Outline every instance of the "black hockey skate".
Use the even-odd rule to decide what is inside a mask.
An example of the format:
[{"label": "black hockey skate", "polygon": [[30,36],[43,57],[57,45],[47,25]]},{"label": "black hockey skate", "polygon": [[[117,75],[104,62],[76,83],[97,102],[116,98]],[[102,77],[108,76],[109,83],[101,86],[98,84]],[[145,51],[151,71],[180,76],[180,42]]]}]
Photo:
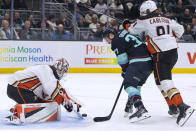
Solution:
[{"label": "black hockey skate", "polygon": [[130,122],[133,123],[144,120],[151,117],[148,113],[148,112],[144,106],[142,105],[140,106],[137,108],[136,107],[136,112],[132,115],[129,117]]},{"label": "black hockey skate", "polygon": [[180,109],[179,114],[179,115],[176,122],[178,125],[183,126],[188,120],[195,110],[196,109],[191,108],[190,106],[185,104],[186,103],[181,103],[179,106],[179,111]]},{"label": "black hockey skate", "polygon": [[131,99],[129,98],[128,98],[124,111],[125,111],[124,116],[124,117],[128,117],[129,115],[129,114],[133,113],[133,103]]},{"label": "black hockey skate", "polygon": [[179,111],[177,107],[173,104],[170,106],[169,105],[169,109],[168,114],[176,118],[178,117],[179,113]]}]

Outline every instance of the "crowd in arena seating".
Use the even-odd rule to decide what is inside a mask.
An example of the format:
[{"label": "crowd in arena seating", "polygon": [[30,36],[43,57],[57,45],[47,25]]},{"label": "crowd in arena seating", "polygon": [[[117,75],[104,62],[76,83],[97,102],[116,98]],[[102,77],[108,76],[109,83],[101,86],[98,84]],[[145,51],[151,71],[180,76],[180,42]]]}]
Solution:
[{"label": "crowd in arena seating", "polygon": [[[90,30],[91,31],[87,34],[90,36],[82,39],[86,40],[86,39],[90,40],[94,39],[95,40],[100,40],[101,38],[102,32],[106,27],[109,22],[109,26],[113,27],[117,29],[121,29],[122,28],[121,23],[117,20],[112,18],[108,18],[109,20],[107,21],[107,16],[102,14],[107,14],[115,18],[117,18],[123,20],[124,18],[135,19],[140,16],[139,15],[139,11],[138,9],[141,4],[144,0],[109,0],[109,12],[107,12],[107,0],[80,0],[83,1],[87,1],[87,3],[84,3],[89,5],[93,8],[91,9],[86,11],[84,10],[86,9],[79,5],[79,9],[77,13],[78,15],[78,27],[83,28],[87,28],[87,26]],[[156,3],[161,14],[163,14],[175,20],[184,26],[185,30],[185,32],[183,36],[180,40],[181,41],[195,41],[196,39],[196,0],[154,0]],[[64,3],[71,4],[71,0],[58,0],[59,2]],[[74,6],[68,6],[72,8],[72,7]],[[98,12],[100,13],[95,13]],[[85,34],[84,37],[86,36]]]},{"label": "crowd in arena seating", "polygon": [[[81,2],[78,6],[76,12],[76,17],[79,40],[102,40],[102,33],[104,29],[108,26],[115,28],[117,30],[122,29],[122,20],[126,18],[132,19],[136,19],[139,15],[139,7],[144,0],[109,0],[109,4],[106,0],[81,0]],[[29,13],[25,17],[21,17],[20,11],[14,11],[14,20],[13,22],[14,26],[13,35],[13,39],[32,40],[41,40],[44,38],[44,40],[73,40],[74,28],[73,30],[74,25],[73,21],[68,20],[68,12],[62,12],[59,16],[52,14],[47,15],[45,22],[46,23],[44,37],[42,37],[41,28],[43,23],[40,18],[40,20],[35,22],[33,14]],[[171,18],[175,20],[184,26],[185,32],[183,36],[179,41],[196,41],[196,0],[154,0],[157,4],[159,12],[166,15]],[[0,15],[1,13],[0,22],[0,39],[10,39],[11,30],[10,27],[11,22],[10,17],[10,13],[2,10],[5,9],[10,9],[10,0],[0,0]],[[55,0],[58,2],[63,4],[73,14],[74,9],[74,5],[73,0]],[[15,0],[16,5],[14,5],[15,10],[20,9],[29,9],[25,4],[19,4],[20,2],[24,2],[24,0]],[[105,14],[109,15],[111,17],[107,17]],[[87,2],[85,4],[82,2]],[[85,6],[88,5],[88,8]],[[109,6],[109,8],[106,7]]]}]

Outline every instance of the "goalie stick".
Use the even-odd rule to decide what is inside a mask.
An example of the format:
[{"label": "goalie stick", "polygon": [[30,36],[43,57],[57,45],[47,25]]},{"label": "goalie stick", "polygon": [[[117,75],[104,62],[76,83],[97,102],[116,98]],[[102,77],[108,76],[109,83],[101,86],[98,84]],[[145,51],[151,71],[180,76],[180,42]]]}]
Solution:
[{"label": "goalie stick", "polygon": [[108,116],[102,117],[94,117],[94,121],[97,122],[101,122],[105,121],[110,120],[115,108],[121,93],[121,90],[122,92],[124,82],[123,82],[119,91],[116,99],[110,114]]}]

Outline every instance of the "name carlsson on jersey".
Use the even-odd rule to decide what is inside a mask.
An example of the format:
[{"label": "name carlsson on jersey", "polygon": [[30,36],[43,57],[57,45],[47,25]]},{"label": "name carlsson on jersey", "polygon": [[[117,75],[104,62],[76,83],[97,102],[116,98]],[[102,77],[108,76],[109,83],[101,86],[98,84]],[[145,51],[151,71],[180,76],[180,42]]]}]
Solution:
[{"label": "name carlsson on jersey", "polygon": [[169,24],[170,24],[170,22],[168,18],[162,17],[154,17],[156,18],[151,18],[149,22],[150,22],[150,24],[164,23]]},{"label": "name carlsson on jersey", "polygon": [[129,28],[129,32],[132,34],[138,34],[142,32],[145,32],[145,34],[147,37],[148,48],[152,55],[153,53],[167,51],[173,49],[178,48],[178,43],[177,45],[176,37],[179,38],[183,35],[184,29],[184,27],[178,23],[176,21],[161,15],[154,13],[152,13],[148,15],[140,18],[136,20],[135,24],[132,24]]}]

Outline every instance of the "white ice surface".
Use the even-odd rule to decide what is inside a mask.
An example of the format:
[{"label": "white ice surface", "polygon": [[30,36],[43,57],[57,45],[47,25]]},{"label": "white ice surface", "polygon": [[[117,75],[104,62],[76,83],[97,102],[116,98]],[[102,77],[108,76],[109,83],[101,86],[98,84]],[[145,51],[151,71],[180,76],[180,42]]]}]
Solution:
[{"label": "white ice surface", "polygon": [[[154,80],[153,75],[151,75],[144,86],[142,88],[142,95],[143,101],[147,109],[151,115],[151,118],[141,122],[132,124],[128,120],[123,117],[124,113],[124,109],[127,97],[127,95],[123,89],[123,91],[117,105],[111,120],[105,122],[97,123],[90,123],[90,118],[80,121],[76,119],[64,118],[67,116],[65,111],[62,110],[62,121],[58,122],[45,123],[39,124],[31,124],[19,126],[10,125],[0,122],[0,131],[5,130],[14,130],[18,131],[25,130],[38,130],[49,131],[47,130],[55,131],[53,130],[62,131],[114,131],[177,131],[196,131],[196,111],[189,120],[184,127],[179,127],[176,123],[176,119],[169,116],[167,112],[168,112],[168,108],[159,90],[156,86]],[[103,116],[107,116],[110,112],[119,90],[121,85],[122,81],[120,74],[68,74],[68,80],[62,82],[63,86],[68,89],[70,93],[85,104],[85,111],[89,117]],[[180,91],[183,98],[186,103],[190,105],[194,108],[196,108],[196,74],[174,74],[173,76],[174,82],[176,86]],[[7,79],[10,75],[2,75],[1,73],[0,78],[0,120],[8,114],[8,109],[13,106],[15,102],[8,98],[6,94]]]}]

